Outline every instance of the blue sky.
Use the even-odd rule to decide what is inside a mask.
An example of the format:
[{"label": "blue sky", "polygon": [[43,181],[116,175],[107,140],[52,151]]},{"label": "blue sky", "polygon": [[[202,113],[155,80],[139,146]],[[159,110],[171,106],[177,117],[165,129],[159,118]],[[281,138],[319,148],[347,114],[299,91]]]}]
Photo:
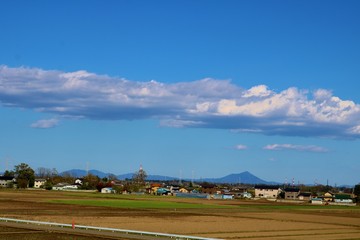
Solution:
[{"label": "blue sky", "polygon": [[355,184],[359,182],[360,130],[360,43],[360,3],[356,1],[117,1],[95,1],[1,1],[0,6],[0,161],[0,171],[22,162],[29,163],[35,170],[39,167],[55,168],[60,171],[76,168],[89,168],[119,174],[137,171],[141,163],[148,173],[187,178],[221,177],[228,174],[248,171],[268,181],[308,183]]}]

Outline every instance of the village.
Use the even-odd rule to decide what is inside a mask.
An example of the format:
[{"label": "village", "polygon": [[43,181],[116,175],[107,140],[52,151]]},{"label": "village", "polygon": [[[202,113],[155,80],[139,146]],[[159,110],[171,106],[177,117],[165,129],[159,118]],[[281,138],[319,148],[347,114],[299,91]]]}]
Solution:
[{"label": "village", "polygon": [[41,189],[55,191],[77,191],[98,192],[104,194],[143,194],[169,196],[185,198],[221,199],[226,200],[240,199],[245,200],[264,200],[276,202],[303,204],[326,205],[342,205],[355,206],[359,202],[359,197],[360,185],[356,185],[354,188],[338,187],[319,185],[310,186],[304,185],[287,184],[281,185],[248,184],[228,184],[226,183],[218,184],[206,182],[199,182],[175,180],[163,181],[146,181],[147,175],[141,166],[131,179],[119,180],[113,175],[103,178],[91,174],[81,177],[76,177],[67,175],[63,176],[49,170],[37,174],[26,164],[21,164],[16,167],[17,171],[6,171],[0,178],[0,188],[16,189],[18,188],[35,189]]}]

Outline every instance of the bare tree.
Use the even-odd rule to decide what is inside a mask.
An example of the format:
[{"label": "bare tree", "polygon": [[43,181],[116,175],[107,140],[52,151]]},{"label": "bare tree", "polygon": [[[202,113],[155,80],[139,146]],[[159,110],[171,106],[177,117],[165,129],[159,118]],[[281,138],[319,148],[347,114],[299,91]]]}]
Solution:
[{"label": "bare tree", "polygon": [[51,168],[53,169],[43,167],[39,167],[36,172],[36,176],[40,178],[47,178],[45,179],[51,178],[58,175],[58,173],[56,169],[55,168]]},{"label": "bare tree", "polygon": [[145,171],[143,170],[142,165],[139,170],[135,173],[134,174],[132,179],[133,179],[134,184],[141,186],[144,186],[145,185],[145,181],[147,177],[147,175]]}]

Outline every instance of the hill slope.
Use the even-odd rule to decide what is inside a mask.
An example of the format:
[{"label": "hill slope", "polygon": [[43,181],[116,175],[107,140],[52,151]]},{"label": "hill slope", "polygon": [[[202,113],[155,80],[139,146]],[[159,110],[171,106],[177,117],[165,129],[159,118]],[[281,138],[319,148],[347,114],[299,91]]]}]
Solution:
[{"label": "hill slope", "polygon": [[266,181],[259,178],[247,171],[244,172],[235,174],[231,174],[220,178],[211,178],[203,179],[203,181],[211,182],[216,183],[229,183],[234,184],[238,183],[255,184],[268,184],[270,183]]}]

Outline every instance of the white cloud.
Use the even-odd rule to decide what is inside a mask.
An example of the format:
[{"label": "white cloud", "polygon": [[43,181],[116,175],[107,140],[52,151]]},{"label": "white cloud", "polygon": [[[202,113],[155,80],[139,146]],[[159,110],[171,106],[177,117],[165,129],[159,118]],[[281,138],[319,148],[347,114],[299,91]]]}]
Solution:
[{"label": "white cloud", "polygon": [[260,85],[253,87],[246,91],[243,96],[246,97],[266,97],[270,95],[273,92],[267,89],[269,88],[265,85]]},{"label": "white cloud", "polygon": [[237,150],[245,150],[249,148],[245,145],[239,144],[240,145],[236,145],[234,148]]},{"label": "white cloud", "polygon": [[284,150],[293,150],[298,151],[315,152],[328,152],[329,150],[325,148],[319,146],[311,145],[302,145],[284,144],[273,144],[271,145],[267,145],[262,149],[269,150],[277,150],[275,151]]},{"label": "white cloud", "polygon": [[32,128],[40,128],[44,129],[48,128],[52,128],[58,125],[59,122],[58,119],[53,119],[55,118],[51,119],[40,120],[32,124],[31,125]]},{"label": "white cloud", "polygon": [[254,132],[271,135],[309,136],[339,138],[360,138],[360,105],[350,100],[343,100],[333,95],[331,91],[323,89],[316,90],[312,94],[307,90],[302,90],[292,87],[279,92],[272,91],[265,85],[254,86],[247,90],[233,84],[228,80],[219,80],[208,78],[190,82],[168,83],[161,83],[153,80],[146,82],[138,82],[125,79],[94,74],[83,70],[74,72],[49,71],[35,68],[12,68],[5,66],[0,66],[0,102],[2,106],[32,109],[37,111],[54,114],[59,118],[64,117],[111,120],[158,119],[163,126],[178,127],[197,127],[230,129],[236,132]]},{"label": "white cloud", "polygon": [[360,134],[360,125],[352,127],[349,131],[350,131],[350,134]]},{"label": "white cloud", "polygon": [[174,119],[163,119],[165,120],[161,120],[160,125],[164,127],[182,128],[187,127],[194,127],[202,125],[202,123],[200,122],[192,121],[188,120]]}]

